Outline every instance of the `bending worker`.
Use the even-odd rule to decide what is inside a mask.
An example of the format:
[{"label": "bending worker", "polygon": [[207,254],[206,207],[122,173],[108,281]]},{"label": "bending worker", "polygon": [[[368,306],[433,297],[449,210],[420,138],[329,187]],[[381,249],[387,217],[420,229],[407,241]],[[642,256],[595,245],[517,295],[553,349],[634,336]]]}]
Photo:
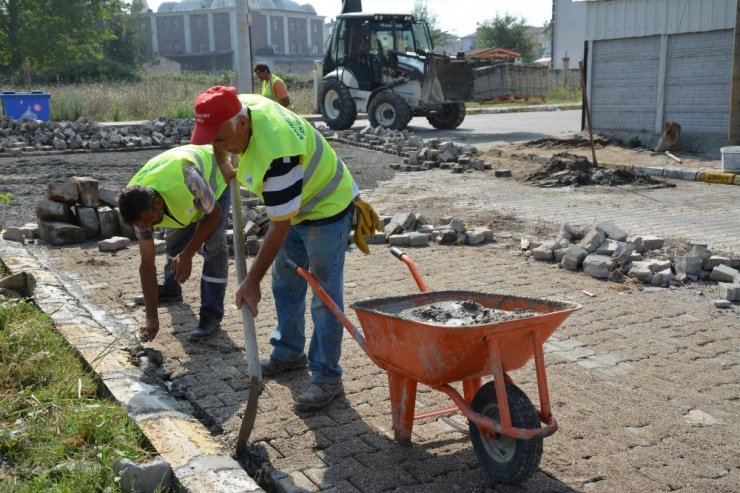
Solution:
[{"label": "bending worker", "polygon": [[287,87],[284,81],[276,75],[272,74],[267,64],[262,63],[255,64],[254,72],[261,81],[261,95],[277,102],[287,108],[290,104],[290,99],[288,95]]},{"label": "bending worker", "polygon": [[[230,205],[228,186],[215,160],[211,146],[198,146],[186,145],[167,150],[148,161],[119,194],[118,203],[123,220],[128,224],[133,224],[139,243],[141,260],[139,269],[143,295],[136,297],[134,301],[145,306],[146,322],[140,329],[140,341],[145,342],[153,340],[159,329],[158,304],[182,300],[182,284],[191,276],[192,258],[201,246],[204,259],[200,287],[201,301],[198,327],[188,336],[191,341],[205,340],[217,334],[224,314],[224,301],[228,272],[228,253],[225,233]],[[165,228],[165,245],[166,259],[163,284],[157,284],[153,235],[154,227]]]},{"label": "bending worker", "polygon": [[369,205],[359,200],[357,187],[349,171],[320,133],[305,120],[272,101],[257,95],[237,95],[235,87],[215,86],[199,96],[195,105],[196,123],[191,142],[199,144],[212,142],[217,152],[230,152],[240,155],[236,176],[241,184],[258,195],[265,205],[270,222],[264,241],[246,277],[236,291],[236,303],[239,308],[245,302],[253,315],[257,315],[261,295],[260,282],[272,264],[272,287],[277,315],[277,327],[269,340],[273,348],[270,357],[260,361],[263,376],[269,377],[287,371],[310,366],[311,383],[308,389],[295,398],[295,410],[311,411],[323,408],[343,393],[342,370],[339,364],[343,327],[320,298],[314,295],[311,304],[311,317],[314,325],[307,356],[304,351],[306,339],[305,312],[307,284],[285,261],[291,260],[300,266],[310,269],[339,307],[343,310],[343,295],[345,251],[355,205],[367,216],[375,214]]}]

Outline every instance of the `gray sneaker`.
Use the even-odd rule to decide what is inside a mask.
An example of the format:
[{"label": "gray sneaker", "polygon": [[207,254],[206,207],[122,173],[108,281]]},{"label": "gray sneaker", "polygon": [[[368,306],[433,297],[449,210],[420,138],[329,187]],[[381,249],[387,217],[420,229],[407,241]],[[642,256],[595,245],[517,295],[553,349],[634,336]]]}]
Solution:
[{"label": "gray sneaker", "polygon": [[199,323],[197,328],[191,332],[187,339],[191,342],[197,342],[206,340],[216,335],[220,332],[220,322],[216,316],[209,313],[203,313],[201,315]]},{"label": "gray sneaker", "polygon": [[296,359],[288,360],[282,360],[271,357],[266,359],[260,360],[260,364],[263,377],[271,377],[287,371],[301,369],[306,367],[308,363],[306,354],[303,354]]},{"label": "gray sneaker", "polygon": [[298,411],[316,411],[322,409],[328,405],[336,398],[344,394],[343,385],[340,381],[339,383],[331,384],[312,383],[307,390],[295,399],[294,409]]}]

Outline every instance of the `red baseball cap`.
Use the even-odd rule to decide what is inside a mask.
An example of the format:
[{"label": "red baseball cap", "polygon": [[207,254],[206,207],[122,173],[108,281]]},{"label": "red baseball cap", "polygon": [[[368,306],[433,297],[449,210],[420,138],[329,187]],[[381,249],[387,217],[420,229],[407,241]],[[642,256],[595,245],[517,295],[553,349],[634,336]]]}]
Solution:
[{"label": "red baseball cap", "polygon": [[203,145],[212,143],[217,137],[219,128],[222,123],[237,115],[242,108],[242,104],[237,97],[237,92],[236,87],[214,86],[198,96],[195,103],[195,126],[191,136],[190,143],[196,145]]}]

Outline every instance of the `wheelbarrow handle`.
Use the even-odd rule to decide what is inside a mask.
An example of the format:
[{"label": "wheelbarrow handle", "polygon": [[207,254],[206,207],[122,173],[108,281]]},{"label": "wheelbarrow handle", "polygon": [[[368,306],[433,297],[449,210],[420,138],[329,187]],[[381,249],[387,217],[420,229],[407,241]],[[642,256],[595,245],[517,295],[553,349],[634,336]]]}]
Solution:
[{"label": "wheelbarrow handle", "polygon": [[429,291],[419,272],[414,262],[403,251],[396,247],[391,247],[389,252],[401,261],[405,263],[409,269],[417,285],[422,292]]}]

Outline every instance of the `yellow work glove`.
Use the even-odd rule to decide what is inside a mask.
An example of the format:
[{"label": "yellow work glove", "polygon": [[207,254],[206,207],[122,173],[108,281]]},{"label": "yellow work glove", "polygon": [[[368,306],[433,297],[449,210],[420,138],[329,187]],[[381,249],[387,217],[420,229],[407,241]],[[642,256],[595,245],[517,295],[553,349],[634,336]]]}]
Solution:
[{"label": "yellow work glove", "polygon": [[361,251],[366,254],[371,253],[366,242],[365,237],[375,235],[375,231],[382,231],[382,226],[378,216],[370,204],[358,198],[354,200],[355,209],[353,222],[354,226],[354,242]]}]

